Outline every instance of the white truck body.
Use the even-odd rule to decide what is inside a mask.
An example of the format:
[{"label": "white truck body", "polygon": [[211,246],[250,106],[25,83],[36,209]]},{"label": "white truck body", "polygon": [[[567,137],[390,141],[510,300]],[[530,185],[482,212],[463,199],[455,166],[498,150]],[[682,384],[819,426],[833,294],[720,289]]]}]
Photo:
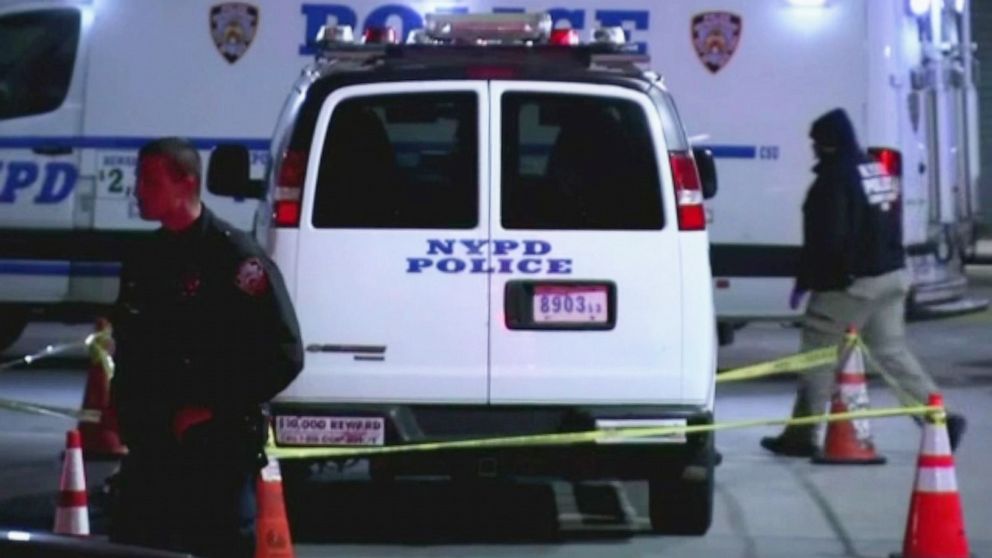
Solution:
[{"label": "white truck body", "polygon": [[[620,3],[574,0],[563,6],[546,1],[287,2],[272,0],[238,3],[101,0],[0,0],[0,32],[21,47],[0,58],[0,304],[4,308],[2,329],[12,329],[32,312],[57,317],[88,314],[115,299],[121,253],[148,224],[138,220],[131,197],[136,149],[147,139],[169,135],[187,136],[206,152],[218,143],[242,143],[252,148],[254,172],[261,177],[268,162],[270,139],[287,87],[312,58],[311,38],[324,23],[395,26],[402,36],[423,23],[423,13],[439,10],[483,12],[549,9],[558,26],[571,26],[585,33],[600,25],[623,25],[650,55],[677,99],[689,132],[715,151],[722,191],[709,205],[717,314],[723,320],[783,319],[797,316],[786,304],[801,236],[801,203],[812,178],[808,126],[820,114],[839,105],[850,113],[863,145],[897,150],[902,156],[905,235],[917,304],[960,298],[965,288],[960,257],[970,249],[978,173],[976,99],[971,77],[969,2],[932,2],[924,16],[912,13],[906,0],[829,0],[823,3],[782,0],[714,0],[707,3],[630,0]],[[258,203],[217,198],[206,193],[205,201],[227,220],[250,229]],[[61,68],[64,76],[45,75],[39,68]],[[53,18],[46,17],[62,9],[79,15]],[[23,34],[28,31],[48,39],[39,41]],[[696,43],[710,45],[701,55]],[[218,47],[215,34],[228,41]]]}]

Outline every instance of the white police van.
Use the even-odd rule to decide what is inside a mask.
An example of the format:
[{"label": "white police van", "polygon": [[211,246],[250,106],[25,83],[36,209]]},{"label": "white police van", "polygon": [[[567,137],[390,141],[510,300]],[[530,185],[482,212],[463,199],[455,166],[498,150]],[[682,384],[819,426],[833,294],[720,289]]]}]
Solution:
[{"label": "white police van", "polygon": [[[415,44],[398,45],[390,29],[367,29],[364,45],[350,42],[350,28],[325,28],[325,50],[295,85],[276,132],[265,219],[257,226],[285,277],[300,320],[307,356],[302,375],[273,402],[276,443],[289,446],[374,446],[658,425],[709,424],[713,419],[716,341],[703,198],[716,190],[711,154],[691,151],[673,102],[658,76],[637,67],[645,56],[626,53],[621,29],[600,29],[597,43],[578,46],[574,30],[553,31],[547,14],[428,15],[425,32],[414,34]],[[704,534],[712,517],[714,439],[710,433],[638,439],[617,437],[600,444],[463,450],[375,457],[371,464],[378,473],[649,479],[651,522],[659,532]],[[248,151],[234,146],[217,149],[210,160],[210,189],[233,196],[252,196],[261,190],[247,175]]]}]

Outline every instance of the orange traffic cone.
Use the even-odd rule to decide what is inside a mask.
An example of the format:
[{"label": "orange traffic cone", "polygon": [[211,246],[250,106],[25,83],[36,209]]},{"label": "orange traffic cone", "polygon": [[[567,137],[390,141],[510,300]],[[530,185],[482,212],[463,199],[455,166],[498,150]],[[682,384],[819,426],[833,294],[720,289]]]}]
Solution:
[{"label": "orange traffic cone", "polygon": [[[867,419],[829,422],[823,449],[813,456],[812,461],[819,464],[884,464],[887,459],[876,454],[870,431],[870,425]],[[830,413],[834,414],[860,411],[869,409],[870,405],[868,395],[863,354],[859,345],[853,342],[857,337],[857,331],[852,327],[848,329],[845,342],[841,349],[840,364],[837,371],[836,384],[831,403]]]},{"label": "orange traffic cone", "polygon": [[257,539],[255,558],[294,558],[294,553],[285,506],[281,475],[278,462],[275,458],[269,457],[268,464],[261,472],[257,485],[258,514],[257,518],[256,535]]},{"label": "orange traffic cone", "polygon": [[102,318],[97,320],[95,334],[99,335],[90,348],[90,361],[88,377],[82,405],[83,410],[98,413],[100,417],[99,422],[80,421],[77,426],[82,436],[83,449],[87,459],[111,458],[115,460],[128,452],[121,442],[114,413],[110,403],[109,371],[105,369],[101,352],[111,353],[113,349],[110,335],[112,331],[108,321]]},{"label": "orange traffic cone", "polygon": [[[913,493],[912,493],[902,554],[892,556],[906,558],[968,558],[969,548],[965,532],[962,505],[957,486],[954,461],[946,427],[946,414],[942,411],[926,416]],[[942,395],[931,394],[927,405],[943,407]]]},{"label": "orange traffic cone", "polygon": [[87,503],[87,496],[82,454],[80,434],[77,430],[70,430],[67,434],[67,440],[62,473],[60,483],[60,492],[56,510],[53,530],[55,534],[89,536],[89,523]]}]

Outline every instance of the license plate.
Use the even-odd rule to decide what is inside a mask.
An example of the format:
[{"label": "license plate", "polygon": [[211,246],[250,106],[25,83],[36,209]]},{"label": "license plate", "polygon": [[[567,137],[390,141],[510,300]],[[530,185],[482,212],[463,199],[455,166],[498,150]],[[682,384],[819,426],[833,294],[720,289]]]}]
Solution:
[{"label": "license plate", "polygon": [[276,421],[276,439],[278,443],[288,445],[383,446],[385,438],[385,422],[383,417],[345,417],[323,416],[277,416]]},{"label": "license plate", "polygon": [[606,323],[608,319],[608,288],[604,285],[577,285],[573,286],[561,285],[536,285],[533,290],[533,322],[538,323],[566,323],[570,324],[593,323]]}]

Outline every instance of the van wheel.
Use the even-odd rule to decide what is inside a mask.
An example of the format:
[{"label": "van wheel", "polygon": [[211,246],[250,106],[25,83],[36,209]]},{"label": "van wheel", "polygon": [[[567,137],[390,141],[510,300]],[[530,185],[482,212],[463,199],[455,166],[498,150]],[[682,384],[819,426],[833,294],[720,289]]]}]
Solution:
[{"label": "van wheel", "polygon": [[15,310],[13,311],[4,310],[2,318],[0,318],[0,352],[3,352],[16,342],[20,337],[27,325],[28,319],[27,313]]},{"label": "van wheel", "polygon": [[711,443],[707,449],[706,465],[691,465],[686,470],[689,474],[672,471],[668,476],[649,479],[649,513],[652,530],[657,534],[700,536],[705,535],[711,525],[712,519],[714,495],[714,475],[713,448]]}]

